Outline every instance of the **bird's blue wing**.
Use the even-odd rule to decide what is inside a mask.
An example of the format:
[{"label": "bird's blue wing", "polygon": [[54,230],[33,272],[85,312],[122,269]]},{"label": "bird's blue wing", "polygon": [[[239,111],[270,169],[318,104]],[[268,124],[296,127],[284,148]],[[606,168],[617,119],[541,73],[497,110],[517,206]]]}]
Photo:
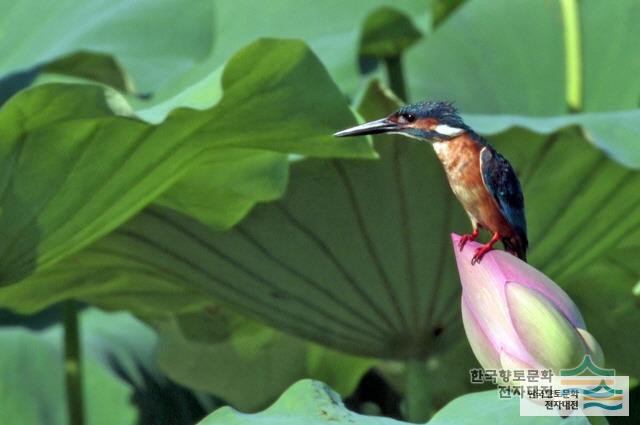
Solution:
[{"label": "bird's blue wing", "polygon": [[507,160],[490,146],[486,146],[481,150],[480,161],[483,182],[490,194],[494,197],[501,212],[511,227],[523,241],[526,248],[527,240],[527,230],[524,207],[524,200],[519,181],[513,169]]}]

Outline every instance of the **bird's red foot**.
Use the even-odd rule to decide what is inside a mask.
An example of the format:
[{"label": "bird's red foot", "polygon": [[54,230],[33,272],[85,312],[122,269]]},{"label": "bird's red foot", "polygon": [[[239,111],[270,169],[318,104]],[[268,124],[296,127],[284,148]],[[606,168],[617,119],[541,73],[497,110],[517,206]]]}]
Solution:
[{"label": "bird's red foot", "polygon": [[472,241],[473,241],[477,238],[479,234],[479,231],[476,227],[471,234],[466,234],[461,237],[458,243],[459,250],[462,251],[467,242]]},{"label": "bird's red foot", "polygon": [[493,247],[489,244],[487,244],[477,249],[471,261],[471,265],[479,264],[485,254],[493,249]]},{"label": "bird's red foot", "polygon": [[493,249],[493,246],[497,243],[500,238],[500,236],[496,231],[493,235],[490,241],[484,245],[477,249],[470,263],[473,265],[480,263],[480,262],[485,254]]}]

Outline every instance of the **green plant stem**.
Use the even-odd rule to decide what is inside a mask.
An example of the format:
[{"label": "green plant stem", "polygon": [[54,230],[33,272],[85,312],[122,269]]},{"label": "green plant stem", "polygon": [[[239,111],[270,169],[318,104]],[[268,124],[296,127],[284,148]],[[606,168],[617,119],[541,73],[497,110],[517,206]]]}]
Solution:
[{"label": "green plant stem", "polygon": [[69,421],[69,425],[84,425],[84,405],[82,385],[82,360],[79,329],[77,304],[73,301],[66,301],[63,307],[64,337],[64,365],[66,385],[67,402]]},{"label": "green plant stem", "polygon": [[581,36],[579,18],[579,12],[577,0],[560,0],[561,4],[564,34],[565,54],[566,80],[566,102],[571,112],[578,112],[582,109],[583,95],[582,56],[581,43]]},{"label": "green plant stem", "polygon": [[406,377],[406,403],[407,421],[415,423],[425,423],[429,418],[432,410],[428,379],[427,364],[425,360],[408,360],[405,365]]},{"label": "green plant stem", "polygon": [[406,85],[405,82],[401,55],[386,58],[384,61],[386,67],[389,85],[395,95],[403,101],[407,101]]},{"label": "green plant stem", "polygon": [[591,425],[609,425],[609,423],[606,419],[606,417],[600,416],[589,416],[588,419]]},{"label": "green plant stem", "polygon": [[[412,359],[406,361],[405,367],[406,379],[406,415],[408,421],[418,423],[425,422],[429,419],[431,412],[430,394],[429,392],[426,361],[423,359]],[[404,75],[401,55],[385,58],[385,64],[388,76],[389,86],[398,97],[405,102],[408,100]]]},{"label": "green plant stem", "polygon": [[588,416],[589,422],[592,425],[609,425],[609,421],[608,421],[606,416]]}]

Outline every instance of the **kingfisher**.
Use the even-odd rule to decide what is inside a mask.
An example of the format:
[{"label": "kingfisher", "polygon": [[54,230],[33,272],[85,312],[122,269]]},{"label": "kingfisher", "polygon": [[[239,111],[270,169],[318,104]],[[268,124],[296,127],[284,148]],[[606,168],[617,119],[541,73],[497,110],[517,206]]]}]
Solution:
[{"label": "kingfisher", "polygon": [[404,106],[389,116],[337,132],[333,136],[342,137],[378,134],[382,133],[399,134],[432,144],[438,158],[443,165],[449,184],[454,194],[462,205],[471,221],[472,232],[461,237],[458,247],[462,251],[466,243],[477,238],[481,229],[490,231],[492,235],[490,241],[478,248],[472,259],[472,264],[479,263],[484,255],[491,250],[497,242],[501,241],[507,251],[525,261],[528,246],[527,231],[524,207],[524,199],[518,178],[511,164],[482,137],[466,125],[451,102],[425,101]]}]

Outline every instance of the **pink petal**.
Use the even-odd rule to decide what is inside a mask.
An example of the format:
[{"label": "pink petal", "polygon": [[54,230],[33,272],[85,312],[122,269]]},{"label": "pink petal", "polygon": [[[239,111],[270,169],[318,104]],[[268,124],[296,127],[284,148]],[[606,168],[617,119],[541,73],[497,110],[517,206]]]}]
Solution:
[{"label": "pink petal", "polygon": [[485,369],[501,369],[500,356],[493,346],[492,341],[488,338],[474,314],[469,309],[464,298],[462,298],[461,307],[464,328],[473,352],[480,364]]},{"label": "pink petal", "polygon": [[[586,328],[583,318],[574,303],[562,289],[544,274],[518,258],[504,251],[498,250],[491,251],[484,256],[480,264],[472,267],[470,263],[475,250],[482,245],[474,242],[467,243],[462,253],[457,248],[460,236],[452,233],[452,239],[454,244],[458,266],[462,278],[461,264],[467,267],[470,280],[479,279],[478,271],[471,271],[475,268],[483,268],[488,273],[495,277],[496,281],[512,281],[539,291],[562,312],[567,319],[576,327]],[[463,279],[463,287],[466,285]]]},{"label": "pink petal", "polygon": [[509,314],[505,291],[506,280],[497,261],[501,258],[495,250],[486,254],[480,264],[471,265],[471,260],[476,248],[481,245],[474,243],[468,243],[462,252],[457,248],[459,236],[452,234],[454,243],[456,260],[463,289],[462,297],[471,315],[477,319],[481,328],[496,352],[507,351],[512,355],[529,364],[536,364],[535,360],[529,355],[513,325]]}]

